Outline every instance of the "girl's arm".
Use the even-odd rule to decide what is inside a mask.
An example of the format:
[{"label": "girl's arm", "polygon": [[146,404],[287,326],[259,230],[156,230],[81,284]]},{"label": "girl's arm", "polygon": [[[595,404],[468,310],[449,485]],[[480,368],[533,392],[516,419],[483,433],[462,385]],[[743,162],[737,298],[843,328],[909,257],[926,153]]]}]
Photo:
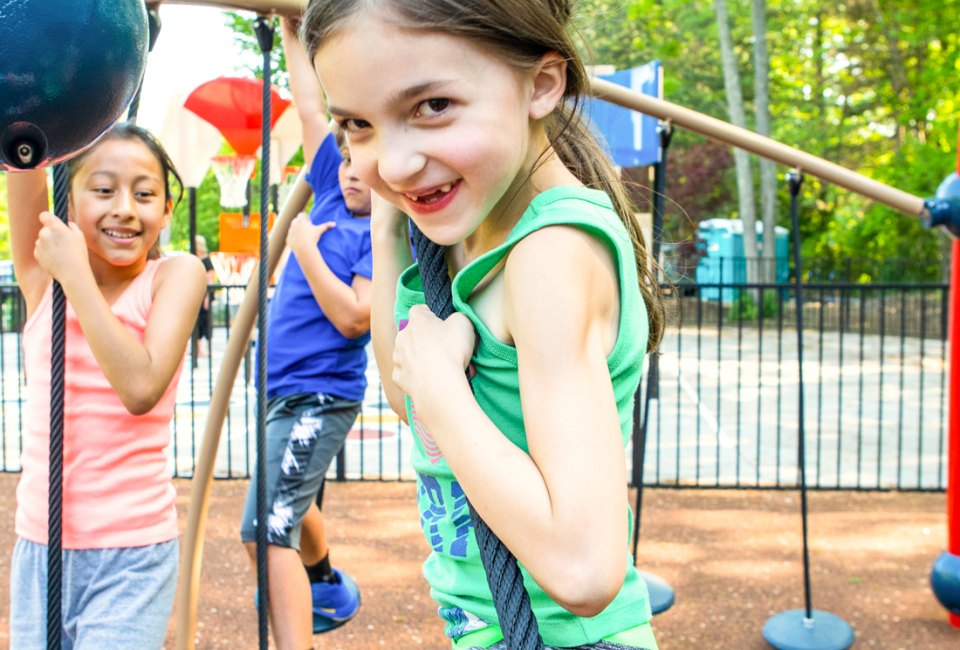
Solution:
[{"label": "girl's arm", "polygon": [[504,269],[505,320],[519,357],[521,396],[530,454],[514,446],[480,409],[462,373],[472,351],[472,327],[464,316],[456,315],[442,323],[419,308],[400,338],[417,335],[410,347],[398,340],[399,381],[413,400],[423,424],[430,431],[474,507],[551,598],[578,616],[595,616],[616,596],[624,582],[628,536],[626,476],[620,425],[606,359],[615,339],[619,309],[616,277],[608,251],[585,233],[570,228],[550,227],[528,236],[512,250]]},{"label": "girl's arm", "polygon": [[178,256],[165,261],[157,273],[152,288],[153,302],[142,342],[137,339],[113,313],[94,277],[89,265],[76,262],[88,253],[83,236],[74,225],[69,228],[47,213],[43,217],[51,232],[46,254],[58,259],[59,268],[72,270],[57,273],[65,294],[76,313],[83,332],[102,371],[129,412],[135,415],[144,414],[153,408],[161,398],[178,367],[183,356],[206,290],[206,277],[202,262],[193,255]]},{"label": "girl's arm", "polygon": [[39,214],[49,209],[48,198],[47,173],[41,169],[7,173],[7,191],[10,222],[11,245],[15,274],[27,306],[27,316],[32,315],[51,280],[50,276],[40,267],[34,255],[34,248],[41,226]]},{"label": "girl's arm", "polygon": [[340,333],[349,338],[355,338],[370,331],[370,319],[372,284],[370,279],[355,274],[351,285],[346,285],[330,270],[318,247],[318,242],[323,233],[335,226],[334,221],[313,225],[306,213],[301,213],[292,221],[287,238],[287,245],[296,256],[316,300],[323,312]]},{"label": "girl's arm", "polygon": [[403,392],[393,380],[393,357],[397,328],[395,324],[394,311],[396,300],[396,289],[400,274],[413,263],[407,217],[385,200],[372,193],[371,236],[373,251],[373,270],[371,319],[371,335],[374,352],[384,392],[391,407],[403,421],[407,419]]},{"label": "girl's arm", "polygon": [[308,168],[321,143],[328,134],[330,129],[325,98],[315,71],[297,34],[299,21],[281,16],[280,23],[281,40],[284,50],[291,91],[302,127],[304,163]]}]

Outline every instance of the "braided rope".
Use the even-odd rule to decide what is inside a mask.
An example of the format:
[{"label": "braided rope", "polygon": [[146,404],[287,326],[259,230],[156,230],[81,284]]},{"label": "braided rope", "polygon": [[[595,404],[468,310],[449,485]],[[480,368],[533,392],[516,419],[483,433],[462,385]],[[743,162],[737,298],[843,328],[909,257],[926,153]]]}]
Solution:
[{"label": "braided rope", "polygon": [[[492,595],[500,626],[509,650],[542,650],[544,647],[516,559],[513,555],[468,502],[471,521],[474,529],[482,561]],[[414,224],[412,231],[427,305],[436,316],[445,320],[453,311],[451,285],[443,248],[430,240]]]},{"label": "braided rope", "polygon": [[[65,380],[66,320],[66,298],[60,283],[54,279],[52,289],[51,373],[49,453],[48,527],[47,564],[47,650],[59,650],[61,646],[62,612],[62,545],[63,427]],[[63,222],[67,222],[69,184],[66,163],[60,163],[53,168],[54,192],[54,211]]]},{"label": "braided rope", "polygon": [[255,19],[255,30],[263,55],[263,69],[261,129],[261,167],[259,263],[258,268],[257,359],[256,398],[257,416],[256,443],[257,449],[256,471],[257,483],[256,500],[257,516],[256,539],[259,647],[263,650],[268,648],[268,623],[269,595],[267,561],[266,446],[266,410],[267,320],[266,315],[268,274],[269,180],[270,157],[271,91],[272,68],[270,55],[274,37],[274,30],[268,19],[261,15]]}]

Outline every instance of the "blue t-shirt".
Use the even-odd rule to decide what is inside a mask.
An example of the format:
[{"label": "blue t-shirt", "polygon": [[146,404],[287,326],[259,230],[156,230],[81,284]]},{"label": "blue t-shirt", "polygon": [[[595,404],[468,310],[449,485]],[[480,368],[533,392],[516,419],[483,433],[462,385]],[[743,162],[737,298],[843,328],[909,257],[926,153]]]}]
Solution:
[{"label": "blue t-shirt", "polygon": [[[321,392],[352,400],[362,400],[365,391],[367,359],[364,347],[370,339],[369,333],[356,338],[347,338],[340,333],[319,307],[296,256],[290,254],[269,304],[267,335],[267,394],[269,398],[303,392]],[[372,278],[372,254],[369,217],[355,217],[347,210],[337,178],[342,158],[332,133],[321,143],[307,177],[314,193],[314,205],[309,216],[313,224],[335,221],[337,225],[322,235],[318,247],[329,269],[348,286],[356,275]]]}]

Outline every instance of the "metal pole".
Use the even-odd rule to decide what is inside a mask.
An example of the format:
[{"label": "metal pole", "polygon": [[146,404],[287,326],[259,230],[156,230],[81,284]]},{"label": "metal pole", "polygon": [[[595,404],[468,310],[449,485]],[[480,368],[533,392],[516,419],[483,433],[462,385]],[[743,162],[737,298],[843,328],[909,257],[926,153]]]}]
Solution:
[{"label": "metal pole", "polygon": [[833,163],[742,128],[666,101],[632,91],[620,85],[594,77],[591,81],[593,94],[603,100],[665,120],[669,119],[676,125],[797,169],[873,199],[910,216],[921,217],[926,211],[923,199],[869,178]]}]

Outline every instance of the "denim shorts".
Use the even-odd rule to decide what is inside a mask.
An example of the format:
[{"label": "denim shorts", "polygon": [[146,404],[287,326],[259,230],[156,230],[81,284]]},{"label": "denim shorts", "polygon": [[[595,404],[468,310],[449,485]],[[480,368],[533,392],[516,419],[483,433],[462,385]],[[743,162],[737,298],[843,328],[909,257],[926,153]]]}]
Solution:
[{"label": "denim shorts", "polygon": [[[172,611],[176,586],[179,552],[178,540],[142,547],[66,550],[62,551],[62,621],[61,650],[108,650],[124,648],[143,650],[161,650]],[[47,646],[47,546],[18,538],[13,551],[10,581],[10,647],[19,650],[45,650]]]},{"label": "denim shorts", "polygon": [[[361,402],[343,399],[320,393],[301,393],[272,398],[268,401],[266,420],[266,466],[267,540],[269,544],[300,550],[301,522],[310,505],[318,497],[326,473],[333,459],[340,450],[361,408]],[[255,475],[249,486],[241,524],[241,539],[245,542],[255,542],[257,518],[256,507],[257,480]]]}]

